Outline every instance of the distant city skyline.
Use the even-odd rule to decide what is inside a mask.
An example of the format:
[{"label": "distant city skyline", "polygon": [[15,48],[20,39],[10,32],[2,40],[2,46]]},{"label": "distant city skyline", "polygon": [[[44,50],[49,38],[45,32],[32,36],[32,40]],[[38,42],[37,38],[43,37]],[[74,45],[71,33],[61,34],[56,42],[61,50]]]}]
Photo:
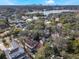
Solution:
[{"label": "distant city skyline", "polygon": [[79,5],[79,0],[0,0],[0,5],[33,5],[31,4],[40,5]]}]

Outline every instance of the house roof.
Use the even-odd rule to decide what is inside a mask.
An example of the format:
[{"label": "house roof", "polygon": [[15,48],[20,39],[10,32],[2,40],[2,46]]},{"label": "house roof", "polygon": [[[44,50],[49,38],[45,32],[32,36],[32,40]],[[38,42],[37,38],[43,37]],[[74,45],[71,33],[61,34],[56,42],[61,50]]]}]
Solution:
[{"label": "house roof", "polygon": [[38,43],[38,42],[31,39],[27,39],[26,42],[28,47],[30,48],[34,48]]},{"label": "house roof", "polygon": [[3,44],[3,43],[0,44],[0,48],[2,51],[7,49],[5,47]]}]

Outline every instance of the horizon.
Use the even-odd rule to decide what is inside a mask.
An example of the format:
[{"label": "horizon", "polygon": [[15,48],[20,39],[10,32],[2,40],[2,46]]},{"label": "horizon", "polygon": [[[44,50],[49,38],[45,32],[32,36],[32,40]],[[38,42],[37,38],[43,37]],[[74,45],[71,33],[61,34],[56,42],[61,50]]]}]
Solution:
[{"label": "horizon", "polygon": [[[0,5],[79,5],[79,2],[78,4],[79,0],[1,0],[0,3]],[[38,2],[38,3],[37,4],[37,2]]]},{"label": "horizon", "polygon": [[31,5],[0,5],[1,6],[79,6],[79,5],[46,5],[38,4],[40,5],[33,4],[29,4]]}]

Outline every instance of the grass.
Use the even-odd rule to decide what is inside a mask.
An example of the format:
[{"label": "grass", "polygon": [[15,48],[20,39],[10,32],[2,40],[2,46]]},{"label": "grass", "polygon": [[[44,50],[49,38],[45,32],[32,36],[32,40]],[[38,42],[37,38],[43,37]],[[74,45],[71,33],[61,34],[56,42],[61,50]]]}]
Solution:
[{"label": "grass", "polygon": [[2,19],[0,19],[0,24],[5,24],[6,21]]}]

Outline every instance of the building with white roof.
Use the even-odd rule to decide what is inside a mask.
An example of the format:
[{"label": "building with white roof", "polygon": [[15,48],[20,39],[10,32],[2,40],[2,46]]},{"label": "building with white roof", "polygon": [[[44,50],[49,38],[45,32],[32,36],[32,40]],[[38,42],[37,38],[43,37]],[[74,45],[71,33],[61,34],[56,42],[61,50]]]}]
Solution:
[{"label": "building with white roof", "polygon": [[7,59],[28,59],[28,58],[23,48],[19,46],[19,45],[14,39],[11,43],[11,46],[8,48],[7,48],[2,44],[0,44],[0,45],[1,48],[0,48],[3,52],[4,51],[5,54]]}]

